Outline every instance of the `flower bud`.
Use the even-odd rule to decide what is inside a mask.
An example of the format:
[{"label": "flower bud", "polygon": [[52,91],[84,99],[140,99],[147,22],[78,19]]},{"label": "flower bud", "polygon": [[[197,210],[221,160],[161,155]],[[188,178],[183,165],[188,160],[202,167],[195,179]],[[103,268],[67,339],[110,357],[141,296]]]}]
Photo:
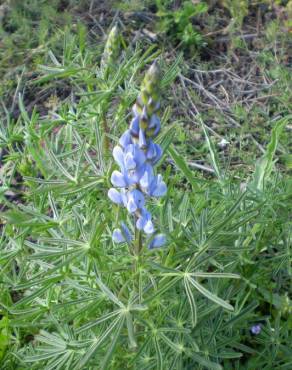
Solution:
[{"label": "flower bud", "polygon": [[118,58],[120,46],[120,39],[119,30],[117,24],[114,26],[109,33],[104,50],[101,63],[102,66],[107,66],[114,63],[117,58]]}]

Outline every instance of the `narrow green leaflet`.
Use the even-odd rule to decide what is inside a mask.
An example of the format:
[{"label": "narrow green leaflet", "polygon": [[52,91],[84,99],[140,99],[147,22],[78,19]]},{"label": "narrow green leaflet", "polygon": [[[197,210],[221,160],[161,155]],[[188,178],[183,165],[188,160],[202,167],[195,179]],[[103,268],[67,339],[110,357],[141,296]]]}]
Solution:
[{"label": "narrow green leaflet", "polygon": [[195,301],[190,285],[188,278],[185,277],[184,280],[184,284],[185,290],[188,300],[190,308],[191,313],[191,317],[192,327],[195,327],[197,323],[197,309]]},{"label": "narrow green leaflet", "polygon": [[170,145],[167,150],[167,151],[173,160],[176,166],[180,169],[183,174],[187,179],[194,189],[196,191],[201,191],[200,187],[199,187],[195,178],[192,172],[189,168],[183,157],[179,154],[173,146],[174,145]]},{"label": "narrow green leaflet", "polygon": [[232,306],[228,303],[212,293],[206,289],[194,279],[190,278],[189,279],[190,283],[202,294],[207,298],[226,309],[233,311],[234,310],[233,306]]},{"label": "narrow green leaflet", "polygon": [[209,370],[223,370],[223,368],[221,366],[221,365],[215,363],[203,357],[196,353],[192,353],[191,357],[199,364],[205,367]]},{"label": "narrow green leaflet", "polygon": [[125,319],[125,318],[124,314],[119,320],[117,327],[114,333],[113,338],[110,345],[107,349],[107,351],[106,355],[103,359],[100,368],[100,370],[104,370],[108,369],[108,366],[111,359],[114,353],[114,351],[115,349],[123,327]]},{"label": "narrow green leaflet", "polygon": [[250,184],[250,187],[255,190],[259,190],[262,191],[264,187],[264,181],[270,176],[272,169],[273,165],[273,161],[276,151],[281,133],[288,122],[292,119],[292,115],[289,115],[284,118],[278,120],[272,130],[271,139],[267,147],[265,154],[257,161],[254,174],[253,179]]}]

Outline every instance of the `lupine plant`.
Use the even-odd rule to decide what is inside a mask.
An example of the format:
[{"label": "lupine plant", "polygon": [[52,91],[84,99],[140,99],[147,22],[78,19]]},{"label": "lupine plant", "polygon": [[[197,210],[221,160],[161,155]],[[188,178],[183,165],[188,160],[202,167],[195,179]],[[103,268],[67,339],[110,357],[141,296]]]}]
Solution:
[{"label": "lupine plant", "polygon": [[[157,54],[152,45],[125,49],[123,53],[114,53],[114,62],[110,67],[111,47],[87,47],[83,38],[76,33],[65,34],[63,57],[58,59],[54,54],[60,49],[50,50],[51,65],[42,68],[35,84],[50,90],[53,82],[71,89],[73,93],[53,111],[46,114],[29,111],[20,93],[18,101],[20,114],[16,122],[5,110],[0,143],[5,152],[0,173],[1,184],[0,267],[0,369],[7,370],[208,370],[284,369],[291,364],[291,331],[286,324],[291,316],[291,302],[287,294],[291,275],[288,218],[288,184],[280,176],[274,176],[274,161],[277,155],[276,149],[288,118],[275,121],[269,143],[250,180],[240,173],[240,182],[221,169],[221,162],[203,121],[196,116],[206,143],[196,142],[192,147],[200,146],[202,157],[213,168],[210,177],[193,170],[186,158],[180,154],[186,148],[179,141],[180,124],[168,108],[174,101],[182,108],[186,103],[178,97],[192,94],[185,86],[176,85],[175,98],[169,88],[185,66],[179,57],[170,67],[162,57],[157,64]],[[21,187],[16,188],[14,182],[21,175]],[[156,172],[159,164],[164,178]],[[151,65],[141,85],[142,76]],[[109,139],[106,149],[104,137]]]}]

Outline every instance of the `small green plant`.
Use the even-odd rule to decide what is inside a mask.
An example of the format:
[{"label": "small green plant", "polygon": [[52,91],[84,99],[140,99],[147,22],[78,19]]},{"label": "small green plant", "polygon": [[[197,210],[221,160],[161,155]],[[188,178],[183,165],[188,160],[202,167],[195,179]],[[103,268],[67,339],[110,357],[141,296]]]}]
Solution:
[{"label": "small green plant", "polygon": [[181,45],[185,48],[189,48],[193,51],[200,48],[206,44],[200,32],[195,27],[192,22],[193,18],[204,13],[209,9],[205,2],[194,3],[190,1],[183,1],[181,7],[176,10],[172,10],[168,9],[169,5],[169,1],[157,1],[157,6],[158,10],[157,15],[159,18],[158,26],[161,31],[166,33],[168,37]]},{"label": "small green plant", "polygon": [[231,22],[228,28],[232,31],[237,30],[241,30],[242,25],[244,18],[248,15],[249,9],[249,1],[247,0],[223,0],[223,4],[225,7],[229,12],[231,16]]}]

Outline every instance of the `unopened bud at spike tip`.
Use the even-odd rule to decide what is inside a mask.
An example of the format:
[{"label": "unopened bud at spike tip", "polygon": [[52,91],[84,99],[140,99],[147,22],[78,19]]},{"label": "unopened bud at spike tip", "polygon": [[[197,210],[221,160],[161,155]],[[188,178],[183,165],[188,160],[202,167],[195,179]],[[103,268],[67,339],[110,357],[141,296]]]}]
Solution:
[{"label": "unopened bud at spike tip", "polygon": [[119,53],[120,45],[120,38],[119,29],[117,24],[115,24],[109,33],[105,46],[101,62],[102,66],[107,67],[114,62],[117,58]]}]

